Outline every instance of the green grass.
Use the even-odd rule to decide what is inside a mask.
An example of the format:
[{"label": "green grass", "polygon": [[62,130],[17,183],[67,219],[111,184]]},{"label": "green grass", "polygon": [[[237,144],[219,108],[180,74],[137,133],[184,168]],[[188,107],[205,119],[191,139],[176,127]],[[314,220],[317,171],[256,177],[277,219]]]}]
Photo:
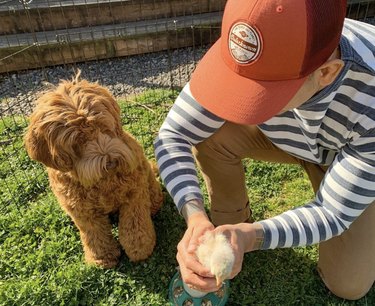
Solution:
[{"label": "green grass", "polygon": [[[27,122],[22,118],[4,118],[0,124],[0,141],[6,141],[0,148],[0,290],[0,305],[164,305],[168,304],[168,284],[176,270],[176,247],[185,230],[184,221],[177,213],[169,196],[159,214],[154,219],[158,240],[154,253],[148,260],[138,264],[130,263],[124,254],[119,265],[116,269],[105,270],[85,264],[78,232],[71,220],[63,213],[48,187],[48,181],[43,168],[28,159],[22,145],[22,134]],[[242,272],[231,283],[231,293],[227,305],[375,305],[375,289],[356,303],[339,299],[331,295],[320,280],[315,268],[317,260],[317,248],[313,246],[291,249],[283,249],[246,254]],[[307,177],[299,167],[249,161],[245,162],[247,179],[254,217],[260,219],[273,216],[285,210],[302,204],[312,198],[313,194]],[[162,121],[165,117],[176,93],[162,90],[148,92],[129,101],[120,101],[123,116],[124,128],[134,134],[144,146],[148,157],[153,158],[152,142]]]}]

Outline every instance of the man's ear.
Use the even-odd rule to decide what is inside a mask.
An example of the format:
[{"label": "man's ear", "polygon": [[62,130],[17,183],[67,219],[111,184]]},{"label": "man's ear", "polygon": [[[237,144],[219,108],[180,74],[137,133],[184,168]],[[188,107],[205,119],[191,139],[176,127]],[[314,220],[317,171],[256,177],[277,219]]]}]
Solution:
[{"label": "man's ear", "polygon": [[331,59],[333,60],[329,60],[322,65],[316,70],[318,79],[318,83],[321,88],[323,88],[333,83],[341,71],[344,66],[344,62],[340,59]]}]

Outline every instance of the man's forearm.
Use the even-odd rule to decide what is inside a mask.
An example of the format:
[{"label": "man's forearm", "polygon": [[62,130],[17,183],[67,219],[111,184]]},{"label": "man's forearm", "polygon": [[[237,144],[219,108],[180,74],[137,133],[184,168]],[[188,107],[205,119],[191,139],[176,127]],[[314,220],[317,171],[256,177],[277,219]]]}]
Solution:
[{"label": "man's forearm", "polygon": [[252,249],[253,251],[262,249],[263,244],[264,240],[264,230],[261,224],[257,223],[254,224],[255,230],[255,241]]},{"label": "man's forearm", "polygon": [[189,217],[197,213],[204,213],[202,214],[206,215],[203,202],[197,199],[198,200],[193,200],[186,203],[182,208],[181,213],[183,216],[186,222],[187,223],[188,223]]}]

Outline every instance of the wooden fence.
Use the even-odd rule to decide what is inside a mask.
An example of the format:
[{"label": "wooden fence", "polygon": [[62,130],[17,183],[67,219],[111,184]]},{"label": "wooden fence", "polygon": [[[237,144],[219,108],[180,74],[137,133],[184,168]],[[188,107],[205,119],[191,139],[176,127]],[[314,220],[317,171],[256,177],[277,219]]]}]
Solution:
[{"label": "wooden fence", "polygon": [[[208,44],[214,42],[220,34],[220,29],[222,14],[226,0],[113,0],[109,1],[87,0],[45,0],[23,1],[12,0],[0,5],[0,73],[64,64],[146,53],[191,46]],[[375,18],[375,1],[348,0],[348,17],[358,19]]]}]

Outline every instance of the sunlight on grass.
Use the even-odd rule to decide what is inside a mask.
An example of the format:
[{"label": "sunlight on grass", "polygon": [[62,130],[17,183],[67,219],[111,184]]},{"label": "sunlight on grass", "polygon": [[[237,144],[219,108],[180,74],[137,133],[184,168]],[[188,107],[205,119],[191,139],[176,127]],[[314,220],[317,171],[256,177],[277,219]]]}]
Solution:
[{"label": "sunlight on grass", "polygon": [[8,99],[9,98],[1,98],[0,100],[0,104],[6,104]]},{"label": "sunlight on grass", "polygon": [[122,120],[124,124],[124,129],[133,134],[142,145],[143,145],[146,156],[153,159],[153,142],[156,136],[162,122],[166,116],[172,103],[179,93],[176,91],[165,90],[159,89],[161,90],[147,90],[141,95],[130,97],[126,100],[120,100],[119,103],[122,114]]},{"label": "sunlight on grass", "polygon": [[[0,120],[0,224],[0,305],[151,305],[168,305],[168,284],[176,270],[177,262],[175,258],[177,245],[185,230],[184,220],[178,214],[170,197],[166,196],[165,204],[154,220],[157,233],[157,244],[153,254],[148,260],[136,264],[130,262],[124,254],[117,268],[108,270],[86,265],[83,260],[83,253],[78,231],[72,222],[59,206],[48,186],[48,180],[44,168],[28,158],[22,144],[22,134],[27,124],[24,117],[9,117]],[[316,271],[317,246],[285,249],[246,254],[242,271],[231,283],[231,293],[227,305],[355,305],[375,305],[375,289],[357,303],[340,300],[331,295],[323,285]],[[258,220],[275,215],[311,200],[313,196],[309,181],[300,167],[245,160],[244,164],[246,169],[246,181],[254,217]],[[124,129],[133,134],[143,145],[147,156],[153,160],[153,140],[177,93],[166,90],[150,90],[143,94],[119,102],[121,109]],[[113,230],[116,234],[116,223]]]},{"label": "sunlight on grass", "polygon": [[278,196],[270,198],[266,201],[268,209],[264,217],[267,218],[280,214],[285,211],[302,205],[314,199],[314,194],[309,180],[305,173],[302,177],[284,181],[282,187]]}]

